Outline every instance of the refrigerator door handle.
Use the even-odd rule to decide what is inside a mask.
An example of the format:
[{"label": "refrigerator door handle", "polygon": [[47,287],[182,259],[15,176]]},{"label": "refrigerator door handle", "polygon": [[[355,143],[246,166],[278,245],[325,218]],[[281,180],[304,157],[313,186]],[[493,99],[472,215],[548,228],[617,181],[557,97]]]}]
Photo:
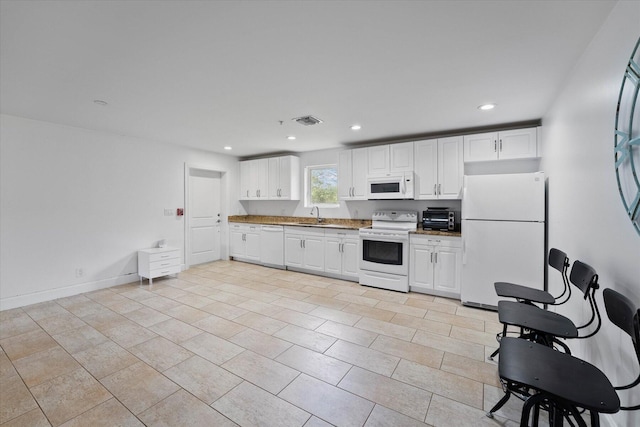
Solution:
[{"label": "refrigerator door handle", "polygon": [[466,250],[466,239],[463,238],[462,241],[462,264],[465,265],[466,265],[467,261]]}]

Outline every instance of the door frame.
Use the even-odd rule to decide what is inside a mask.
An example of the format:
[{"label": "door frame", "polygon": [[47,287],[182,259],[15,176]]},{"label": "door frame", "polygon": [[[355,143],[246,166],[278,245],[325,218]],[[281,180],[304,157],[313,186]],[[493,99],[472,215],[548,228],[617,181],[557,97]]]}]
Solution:
[{"label": "door frame", "polygon": [[221,216],[220,229],[220,259],[228,259],[228,246],[227,242],[228,226],[227,218],[228,214],[228,176],[227,172],[213,166],[201,164],[194,164],[185,162],[184,169],[184,250],[185,269],[189,269],[191,265],[190,255],[191,245],[190,232],[189,234],[190,224],[190,213],[186,211],[190,208],[190,200],[191,195],[190,186],[190,174],[192,170],[220,173],[220,212]]}]

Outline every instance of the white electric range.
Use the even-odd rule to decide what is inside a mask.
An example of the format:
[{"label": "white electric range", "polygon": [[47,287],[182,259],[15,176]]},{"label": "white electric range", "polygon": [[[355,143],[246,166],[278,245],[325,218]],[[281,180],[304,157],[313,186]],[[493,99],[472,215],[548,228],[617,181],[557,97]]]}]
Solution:
[{"label": "white electric range", "polygon": [[372,227],[359,229],[361,248],[359,284],[403,292],[409,292],[409,232],[417,230],[418,213],[414,211],[386,210],[373,212],[372,219]]}]

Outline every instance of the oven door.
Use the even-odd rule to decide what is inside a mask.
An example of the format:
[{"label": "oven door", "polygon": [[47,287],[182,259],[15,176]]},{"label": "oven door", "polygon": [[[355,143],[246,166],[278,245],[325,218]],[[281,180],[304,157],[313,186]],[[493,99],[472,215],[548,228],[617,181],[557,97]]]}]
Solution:
[{"label": "oven door", "polygon": [[409,244],[408,233],[390,232],[380,232],[372,230],[360,231],[361,247],[361,253],[360,268],[363,270],[406,276],[408,275],[408,248]]}]

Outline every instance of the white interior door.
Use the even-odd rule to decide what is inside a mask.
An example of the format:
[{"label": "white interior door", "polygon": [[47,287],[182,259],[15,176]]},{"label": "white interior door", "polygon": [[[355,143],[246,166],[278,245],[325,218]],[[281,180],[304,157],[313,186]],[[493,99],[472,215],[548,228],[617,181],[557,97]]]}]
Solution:
[{"label": "white interior door", "polygon": [[221,173],[197,169],[189,169],[189,208],[187,212],[189,216],[189,236],[190,240],[189,251],[189,264],[194,265],[219,260],[221,243],[220,234],[221,212]]}]

